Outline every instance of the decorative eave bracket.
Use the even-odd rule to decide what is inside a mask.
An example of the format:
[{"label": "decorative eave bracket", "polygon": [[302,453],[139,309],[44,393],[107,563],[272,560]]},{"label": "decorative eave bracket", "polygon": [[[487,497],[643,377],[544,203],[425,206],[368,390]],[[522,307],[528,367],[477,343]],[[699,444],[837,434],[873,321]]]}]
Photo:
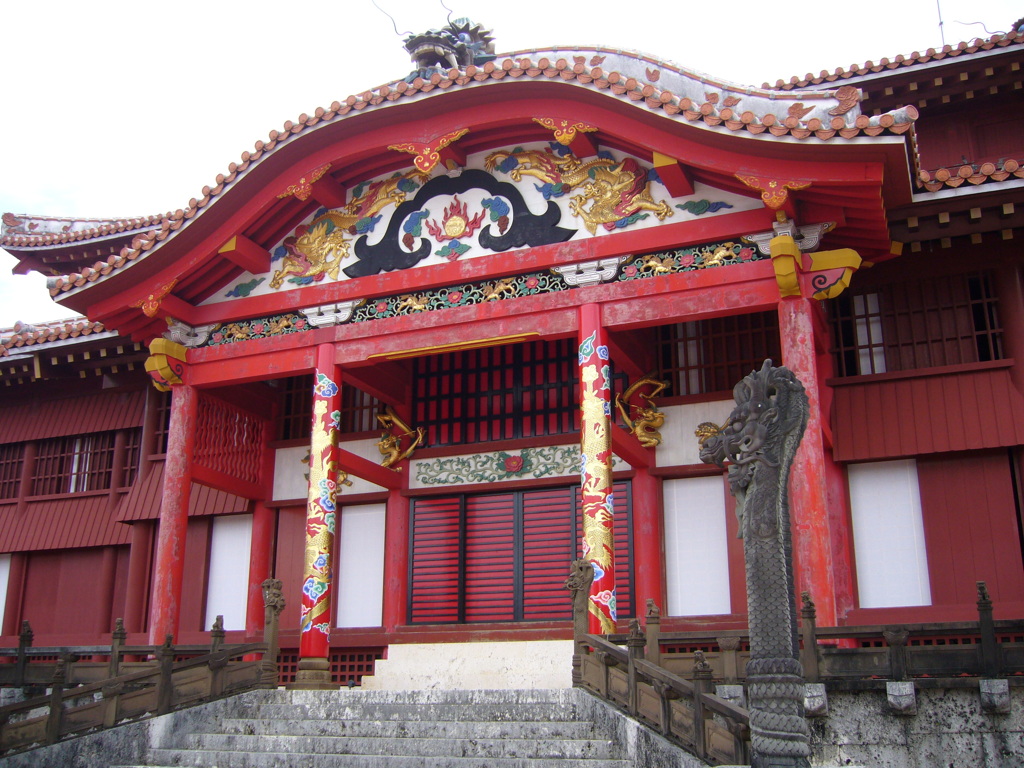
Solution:
[{"label": "decorative eave bracket", "polygon": [[820,300],[838,297],[849,285],[853,274],[864,262],[857,252],[848,248],[813,253],[820,243],[822,236],[834,227],[833,221],[797,227],[791,219],[785,219],[773,224],[773,231],[746,235],[741,239],[756,245],[761,254],[771,257],[781,297],[803,295],[798,274],[804,272],[813,273],[809,283],[814,291],[813,298]]}]

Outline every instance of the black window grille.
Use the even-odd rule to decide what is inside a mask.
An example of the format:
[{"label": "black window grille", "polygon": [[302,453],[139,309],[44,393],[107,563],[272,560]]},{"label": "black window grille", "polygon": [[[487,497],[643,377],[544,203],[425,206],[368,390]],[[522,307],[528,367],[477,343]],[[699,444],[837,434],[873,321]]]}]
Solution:
[{"label": "black window grille", "polygon": [[[312,375],[302,375],[283,379],[281,391],[281,408],[277,428],[278,439],[285,440],[310,438],[312,419],[313,379]],[[375,416],[383,409],[380,401],[359,389],[343,382],[341,387],[340,424],[341,434],[348,434],[374,430],[379,427]]]},{"label": "black window grille", "polygon": [[415,389],[414,424],[426,428],[428,445],[439,446],[570,433],[579,429],[577,343],[572,338],[553,341],[540,341],[428,356],[415,359],[413,377]]},{"label": "black window grille", "polygon": [[659,327],[657,341],[660,378],[671,383],[665,396],[697,395],[731,390],[736,382],[755,369],[759,369],[765,359],[769,358],[781,365],[781,350],[777,312],[761,312],[680,323]]}]

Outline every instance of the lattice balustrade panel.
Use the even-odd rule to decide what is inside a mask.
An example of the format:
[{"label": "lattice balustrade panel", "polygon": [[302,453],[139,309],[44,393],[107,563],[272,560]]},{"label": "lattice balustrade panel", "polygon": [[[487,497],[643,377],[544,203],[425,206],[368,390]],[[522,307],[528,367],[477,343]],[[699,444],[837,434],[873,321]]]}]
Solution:
[{"label": "lattice balustrade panel", "polygon": [[0,444],[0,499],[8,499],[17,498],[19,491],[19,483],[23,465],[24,447],[23,443]]},{"label": "lattice balustrade panel", "polygon": [[[363,677],[374,675],[376,661],[384,658],[385,647],[366,647],[362,648],[348,648],[332,651],[329,657],[331,682],[339,685],[360,684]],[[281,651],[278,658],[279,685],[288,685],[295,682],[300,656],[295,649]]]},{"label": "lattice balustrade panel", "polygon": [[265,422],[247,411],[215,398],[200,396],[198,406],[196,452],[196,463],[201,466],[247,482],[258,483],[260,479],[260,468]]}]

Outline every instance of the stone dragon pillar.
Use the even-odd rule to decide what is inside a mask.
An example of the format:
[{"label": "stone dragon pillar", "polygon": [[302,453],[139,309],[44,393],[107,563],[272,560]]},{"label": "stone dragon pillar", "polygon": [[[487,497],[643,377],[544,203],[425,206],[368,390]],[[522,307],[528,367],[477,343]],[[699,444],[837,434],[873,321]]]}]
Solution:
[{"label": "stone dragon pillar", "polygon": [[750,646],[750,659],[747,670],[753,768],[807,768],[809,764],[809,732],[803,709],[803,683],[797,632],[788,495],[788,480],[793,460],[807,424],[809,407],[804,387],[789,370],[766,360],[761,369],[746,376],[734,389],[736,407],[722,429],[700,429],[702,461],[722,466],[729,461],[728,477],[731,490],[737,501],[740,533],[744,541]]}]

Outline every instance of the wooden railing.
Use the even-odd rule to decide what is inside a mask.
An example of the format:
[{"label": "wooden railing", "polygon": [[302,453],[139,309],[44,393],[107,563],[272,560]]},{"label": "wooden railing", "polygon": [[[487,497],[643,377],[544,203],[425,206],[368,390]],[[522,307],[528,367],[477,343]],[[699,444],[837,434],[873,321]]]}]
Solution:
[{"label": "wooden railing", "polygon": [[[978,678],[1008,678],[1010,682],[1024,684],[1024,620],[993,621],[992,605],[983,582],[979,582],[978,621],[824,628],[816,627],[815,608],[806,594],[801,615],[801,659],[806,682],[824,682],[829,690],[884,689],[887,681],[914,680],[919,687],[976,687]],[[695,650],[701,650],[715,680],[731,684],[744,683],[749,644],[746,630],[730,630],[710,634],[706,632],[661,632],[659,619],[648,617],[646,627],[649,659],[653,653],[664,668],[680,676],[690,678]],[[626,636],[612,636],[611,640],[623,642]]]},{"label": "wooden railing", "polygon": [[[126,634],[119,618],[111,646],[32,648],[32,631],[25,621],[18,649],[0,649],[0,657],[7,656],[15,663],[0,664],[0,685],[22,687],[31,697],[0,708],[0,756],[46,745],[152,715],[158,715],[254,689],[278,687],[278,618],[284,606],[279,581],[269,580],[263,584],[266,607],[263,643],[225,645],[221,617],[217,616],[209,646],[173,645],[169,634],[162,646],[124,646]],[[46,689],[45,694],[31,696],[32,690]]]},{"label": "wooden railing", "polygon": [[637,622],[624,648],[602,637],[586,634],[577,637],[577,657],[574,661],[574,684],[587,689],[656,729],[663,735],[679,743],[703,759],[716,764],[738,764],[747,762],[749,739],[749,719],[747,711],[713,694],[711,669],[698,655],[689,681],[644,658],[646,640]]}]

